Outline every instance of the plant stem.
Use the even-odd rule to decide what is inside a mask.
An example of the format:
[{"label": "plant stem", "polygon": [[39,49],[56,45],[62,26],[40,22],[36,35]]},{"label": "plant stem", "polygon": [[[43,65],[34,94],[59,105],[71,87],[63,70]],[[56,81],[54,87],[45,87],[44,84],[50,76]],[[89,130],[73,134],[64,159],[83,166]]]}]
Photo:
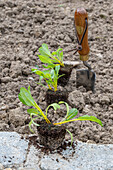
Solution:
[{"label": "plant stem", "polygon": [[49,84],[48,86],[51,91],[52,89],[50,85]]},{"label": "plant stem", "polygon": [[60,62],[60,65],[64,67],[64,65],[65,64],[61,63],[61,61],[56,58],[58,57],[51,56],[52,59],[55,59],[59,64]]},{"label": "plant stem", "polygon": [[63,124],[74,121],[78,121],[78,119],[74,119],[66,121],[55,123],[53,124],[55,125],[59,125]]},{"label": "plant stem", "polygon": [[51,123],[49,120],[40,108],[36,103],[35,101],[35,108],[36,106],[37,110],[39,110],[39,111],[42,115],[48,124]]}]

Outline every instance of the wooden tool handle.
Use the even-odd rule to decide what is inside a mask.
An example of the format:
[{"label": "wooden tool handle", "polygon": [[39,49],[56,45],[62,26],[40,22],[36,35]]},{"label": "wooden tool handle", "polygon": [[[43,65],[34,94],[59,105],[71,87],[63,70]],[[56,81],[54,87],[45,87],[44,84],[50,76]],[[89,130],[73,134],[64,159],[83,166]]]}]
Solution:
[{"label": "wooden tool handle", "polygon": [[[78,38],[79,42],[81,41],[86,25],[85,19],[87,19],[88,22],[88,15],[86,11],[82,6],[81,8],[77,8],[77,10],[75,12],[75,25]],[[88,56],[89,52],[88,39],[88,27],[87,29],[81,45],[82,46],[82,50],[80,51],[78,51],[80,55],[80,60],[85,61],[87,61],[89,58],[89,54]]]}]

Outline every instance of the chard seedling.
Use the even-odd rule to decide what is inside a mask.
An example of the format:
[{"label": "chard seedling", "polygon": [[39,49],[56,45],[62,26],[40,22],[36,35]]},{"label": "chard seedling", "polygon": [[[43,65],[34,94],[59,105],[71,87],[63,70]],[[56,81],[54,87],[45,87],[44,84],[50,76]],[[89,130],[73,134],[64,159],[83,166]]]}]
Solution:
[{"label": "chard seedling", "polygon": [[41,71],[38,69],[33,69],[35,68],[31,69],[32,71],[33,72],[38,75],[40,76],[39,81],[38,85],[39,84],[43,86],[45,85],[41,83],[42,78],[46,83],[48,85],[48,89],[52,90],[53,91],[57,91],[58,79],[64,75],[59,75],[60,65],[56,65],[55,68],[48,69],[43,71]]},{"label": "chard seedling", "polygon": [[[32,123],[33,124],[36,126],[40,126],[41,125],[37,124],[37,121],[39,118],[44,119],[48,123],[46,124],[51,124],[51,122],[48,118],[48,111],[50,107],[53,107],[55,111],[58,109],[60,109],[60,105],[63,104],[65,104],[67,109],[67,112],[64,118],[64,120],[63,118],[60,122],[56,122],[52,124],[58,126],[60,125],[71,122],[78,121],[85,121],[87,120],[95,122],[102,126],[104,125],[102,124],[101,120],[97,119],[96,117],[87,115],[81,116],[77,118],[74,117],[78,114],[78,110],[75,108],[69,109],[69,105],[65,102],[61,101],[58,103],[54,103],[49,105],[46,109],[45,114],[37,104],[31,95],[30,89],[30,85],[28,88],[28,90],[23,87],[20,90],[20,92],[18,96],[20,101],[25,105],[34,107],[34,108],[27,109],[28,114],[30,114],[31,122],[30,120],[29,127],[30,131],[33,132],[32,128],[31,127]],[[71,135],[71,140],[73,143],[73,137],[70,131],[67,128],[67,132]]]},{"label": "chard seedling", "polygon": [[65,74],[59,75],[60,66],[64,66],[63,61],[63,50],[62,48],[58,48],[58,50],[51,53],[49,49],[47,44],[42,44],[42,45],[39,49],[40,56],[39,54],[38,56],[39,58],[42,63],[44,63],[44,65],[42,65],[45,70],[41,71],[37,65],[36,67],[38,68],[32,68],[31,71],[40,76],[38,85],[39,84],[46,87],[45,85],[41,83],[41,80],[44,80],[46,83],[48,87],[48,89],[52,90],[53,91],[57,91],[57,89],[58,79],[64,75]]}]

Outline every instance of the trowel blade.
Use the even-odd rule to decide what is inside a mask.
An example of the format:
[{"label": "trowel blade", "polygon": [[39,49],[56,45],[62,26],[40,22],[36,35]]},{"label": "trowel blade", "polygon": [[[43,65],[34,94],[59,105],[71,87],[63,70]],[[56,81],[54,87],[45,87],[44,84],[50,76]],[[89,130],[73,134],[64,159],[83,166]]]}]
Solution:
[{"label": "trowel blade", "polygon": [[82,86],[86,88],[87,91],[92,90],[94,92],[95,83],[96,75],[94,72],[95,71],[84,69],[78,69],[80,70],[76,70],[76,87]]}]

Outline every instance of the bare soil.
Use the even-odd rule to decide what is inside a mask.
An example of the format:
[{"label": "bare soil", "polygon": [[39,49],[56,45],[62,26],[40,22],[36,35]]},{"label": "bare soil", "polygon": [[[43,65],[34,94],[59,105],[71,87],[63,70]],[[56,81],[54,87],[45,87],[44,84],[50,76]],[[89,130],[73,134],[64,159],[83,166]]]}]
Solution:
[{"label": "bare soil", "polygon": [[[35,65],[40,65],[40,62],[37,56],[37,49],[44,43],[48,44],[51,51],[55,50],[60,46],[64,51],[64,60],[80,61],[80,65],[76,68],[72,71],[70,80],[66,87],[69,92],[68,102],[70,107],[77,107],[79,111],[79,116],[82,115],[87,114],[95,116],[101,120],[104,126],[102,127],[92,122],[74,122],[66,125],[73,134],[75,140],[77,139],[85,142],[113,144],[113,53],[112,55],[113,47],[113,2],[110,0],[105,1],[101,0],[59,0],[60,1],[52,0],[11,0],[0,0],[0,131],[15,131],[22,134],[30,134],[28,126],[30,119],[25,106],[19,101],[18,96],[20,88],[31,86],[32,95],[43,110],[46,108],[45,95],[46,90],[40,86],[36,84],[38,77],[31,73],[31,68],[35,67]],[[89,62],[96,74],[95,94],[88,90],[88,92],[82,87],[76,88],[76,69],[79,68],[84,68],[82,61],[79,60],[79,54],[73,55],[73,52],[69,53],[65,53],[65,51],[75,48],[77,44],[76,39],[75,32],[73,24],[74,20],[74,13],[77,7],[84,6],[88,13],[89,19],[88,38],[90,49],[90,55]],[[61,111],[55,112],[50,116],[53,121],[61,120],[66,113],[63,105]],[[67,134],[67,139],[70,138]]]}]

